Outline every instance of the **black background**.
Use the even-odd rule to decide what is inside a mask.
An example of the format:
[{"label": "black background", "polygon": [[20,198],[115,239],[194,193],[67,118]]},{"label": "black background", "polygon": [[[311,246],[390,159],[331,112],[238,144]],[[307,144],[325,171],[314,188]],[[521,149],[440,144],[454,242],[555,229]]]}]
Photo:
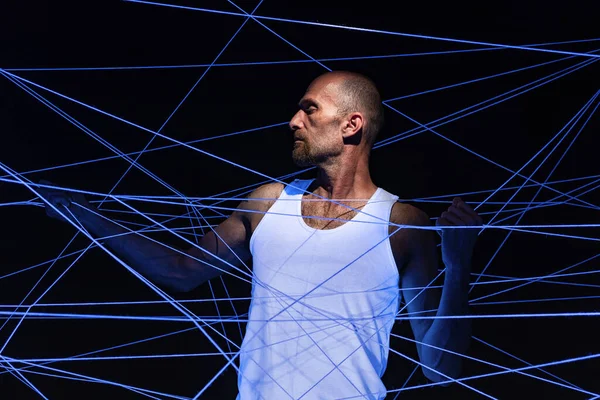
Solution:
[{"label": "black background", "polygon": [[[210,64],[243,22],[240,17],[122,2],[7,1],[0,5],[0,69]],[[591,1],[561,3],[508,1],[502,2],[306,2],[265,0],[256,13],[260,15],[417,34],[515,45],[598,38],[597,10]],[[270,65],[212,67],[161,133],[184,142],[288,121],[309,82],[325,70],[317,64],[307,62]],[[595,64],[491,108],[435,129],[440,134],[512,170],[518,170],[561,129],[599,89],[599,67]],[[496,189],[512,175],[428,131],[372,152],[372,174],[376,184],[425,210],[433,218],[449,204],[414,201],[423,197]],[[152,130],[157,131],[207,68],[73,71],[11,71],[20,76]],[[3,77],[0,81],[0,162],[20,173],[113,155],[110,151]],[[375,79],[385,100],[561,58],[565,55],[508,49],[478,52],[351,61],[323,61],[329,68],[363,72]],[[27,319],[2,354],[18,359],[66,357],[191,327],[186,323],[98,320]],[[533,364],[599,353],[597,317],[481,319],[474,321],[474,335]],[[192,398],[224,364],[223,357],[209,357],[53,363],[52,368]],[[261,22],[316,59],[471,49],[479,46],[270,21]],[[38,206],[1,207],[0,263],[3,275],[55,258],[73,236],[73,227],[48,219]],[[186,196],[209,196],[264,181],[261,176],[181,147],[144,154],[139,162]],[[154,293],[98,249],[91,250],[42,298],[43,303],[159,300]],[[488,274],[521,277],[546,275],[598,254],[598,242],[514,232],[490,265]],[[426,123],[583,61],[580,57],[502,77],[390,103],[418,122]],[[286,125],[196,144],[198,148],[275,178],[298,170],[290,160],[292,139]],[[217,63],[300,60],[308,58],[252,20],[247,22]],[[152,135],[38,89],[42,95],[123,152],[141,151]],[[60,185],[102,193],[109,192],[128,167],[126,160],[112,160],[24,175],[33,181],[46,178]],[[495,398],[586,398],[590,396],[515,374],[467,382]],[[599,117],[593,116],[549,180],[567,179],[598,174]],[[143,398],[140,394],[118,387],[24,373],[48,398]],[[192,330],[174,336],[101,354],[116,355],[214,352],[214,347],[199,332]],[[582,312],[600,310],[598,299],[472,306],[473,314]],[[489,302],[599,295],[596,287],[538,283],[490,298]],[[520,224],[600,223],[597,210],[569,205],[530,211]],[[167,305],[39,308],[32,311],[124,315],[179,315]],[[0,304],[19,304],[46,270],[47,265],[0,280]],[[590,392],[599,392],[597,359],[546,369]],[[131,170],[113,192],[117,194],[168,195],[172,193],[137,170]],[[506,231],[489,229],[481,237],[475,252],[474,272],[481,272],[505,238]],[[402,393],[401,398],[481,398],[479,394],[455,384],[446,388],[413,389]],[[401,387],[415,365],[392,353],[384,380],[388,390]],[[0,397],[14,399],[40,398],[10,374],[0,374]],[[235,398],[236,372],[230,367],[207,391],[203,398]],[[475,341],[468,355],[512,368],[525,365]],[[416,127],[414,123],[388,109],[381,140]],[[72,263],[73,257],[58,261],[24,303],[31,303]],[[27,200],[33,195],[21,185],[4,182],[0,184],[0,203]],[[571,135],[533,177],[543,182],[570,142]],[[250,285],[230,276],[224,278],[230,296],[249,297]],[[176,4],[235,12],[235,7],[225,1],[178,2]],[[600,48],[600,41],[546,47],[584,53]],[[206,285],[187,295],[172,294],[180,299],[211,299],[210,288]],[[146,212],[181,213],[181,208],[134,203]],[[498,370],[478,363],[466,362],[464,376]],[[394,338],[392,348],[415,358],[414,344]],[[212,302],[188,305],[198,315],[217,315]],[[473,299],[511,286],[498,284],[476,287]],[[598,238],[598,229],[560,229],[551,231]],[[597,286],[600,282],[593,274],[562,280]],[[239,344],[241,339],[237,325],[227,326],[227,336]],[[512,201],[529,201],[536,189],[524,189]],[[572,270],[579,272],[599,269],[595,259]],[[216,298],[227,296],[219,279],[212,281]],[[408,324],[396,324],[394,333],[412,337]],[[249,13],[259,2],[250,0],[236,3]],[[419,370],[406,386],[427,383]],[[0,333],[4,341],[17,323],[12,319]],[[492,202],[506,202],[514,191],[494,195]],[[483,201],[489,193],[462,196],[475,203]],[[503,204],[478,209],[487,218]],[[78,238],[68,251],[84,248],[88,241]],[[540,156],[522,172],[530,175],[541,161]],[[186,245],[168,236],[155,236],[178,247]],[[581,198],[598,205],[597,190]],[[555,185],[561,192],[573,189],[578,183]],[[537,200],[547,200],[555,196],[545,189]],[[235,304],[239,313],[247,311],[247,301]],[[230,316],[234,311],[224,303],[220,313]],[[155,139],[153,147],[171,144],[166,139]],[[222,348],[227,349],[225,341],[212,334]],[[522,185],[521,178],[512,180],[508,186]]]}]

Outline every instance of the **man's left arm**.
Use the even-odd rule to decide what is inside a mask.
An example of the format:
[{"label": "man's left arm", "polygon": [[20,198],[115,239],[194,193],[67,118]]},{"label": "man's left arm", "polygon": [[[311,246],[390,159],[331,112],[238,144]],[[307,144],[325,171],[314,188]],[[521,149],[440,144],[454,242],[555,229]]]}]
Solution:
[{"label": "man's left arm", "polygon": [[[468,294],[470,279],[472,253],[477,237],[478,230],[466,228],[442,229],[442,257],[445,267],[444,283],[441,292],[432,283],[438,275],[439,256],[435,243],[435,234],[432,230],[410,229],[408,235],[408,258],[404,266],[401,282],[401,288],[409,317],[417,317],[409,320],[417,343],[417,348],[424,375],[429,379],[436,382],[448,380],[444,375],[455,379],[460,375],[462,364],[462,357],[451,353],[465,354],[469,346],[471,334],[471,322],[469,318],[449,318],[417,319],[422,316],[429,317],[468,316]],[[473,209],[459,198],[455,198],[448,211],[443,213],[437,222],[437,226],[457,226],[482,225],[482,220]],[[411,225],[429,226],[430,222],[426,214],[418,212],[411,219]]]}]

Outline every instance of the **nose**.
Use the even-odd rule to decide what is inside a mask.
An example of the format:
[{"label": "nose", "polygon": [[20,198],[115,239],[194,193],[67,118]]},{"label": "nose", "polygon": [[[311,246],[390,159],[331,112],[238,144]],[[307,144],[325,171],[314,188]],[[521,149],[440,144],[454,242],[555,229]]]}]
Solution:
[{"label": "nose", "polygon": [[302,122],[300,116],[301,110],[299,110],[292,118],[289,123],[289,126],[292,131],[295,131],[301,128]]}]

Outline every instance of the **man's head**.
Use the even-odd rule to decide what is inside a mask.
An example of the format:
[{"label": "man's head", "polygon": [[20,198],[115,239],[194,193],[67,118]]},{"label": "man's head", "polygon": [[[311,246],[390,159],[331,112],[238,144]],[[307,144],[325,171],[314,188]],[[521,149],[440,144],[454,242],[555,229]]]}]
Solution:
[{"label": "man's head", "polygon": [[299,104],[299,109],[290,122],[290,127],[294,133],[294,142],[293,159],[300,166],[324,164],[349,151],[367,157],[379,131],[383,124],[383,112],[379,93],[375,85],[369,78],[354,72],[330,72],[320,76],[311,83]]}]

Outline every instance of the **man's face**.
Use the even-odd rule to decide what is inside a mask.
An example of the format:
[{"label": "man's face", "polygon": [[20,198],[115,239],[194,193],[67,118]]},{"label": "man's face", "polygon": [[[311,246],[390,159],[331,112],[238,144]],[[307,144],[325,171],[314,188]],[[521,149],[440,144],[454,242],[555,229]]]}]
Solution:
[{"label": "man's face", "polygon": [[307,91],[299,103],[299,111],[294,115],[289,124],[294,134],[294,146],[292,156],[295,163],[302,167],[322,164],[331,158],[340,155],[344,147],[341,131],[341,121],[337,113],[336,96],[338,96],[337,86],[335,79],[322,77],[316,79],[309,87]]}]

